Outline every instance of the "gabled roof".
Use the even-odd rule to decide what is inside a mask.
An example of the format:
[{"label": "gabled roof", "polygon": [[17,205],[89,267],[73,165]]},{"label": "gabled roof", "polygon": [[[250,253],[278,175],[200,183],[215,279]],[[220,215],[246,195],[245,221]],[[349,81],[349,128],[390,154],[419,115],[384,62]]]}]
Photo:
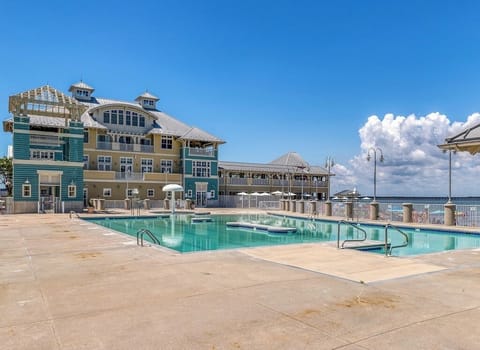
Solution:
[{"label": "gabled roof", "polygon": [[159,98],[153,95],[146,91],[147,92],[145,92],[137,97],[135,100],[135,101],[139,101],[143,99],[148,99],[156,101],[159,101]]},{"label": "gabled roof", "polygon": [[195,127],[192,127],[180,137],[180,139],[189,140],[194,140],[209,141],[217,143],[224,143],[226,142],[212,135],[207,133],[200,129]]},{"label": "gabled roof", "polygon": [[71,85],[68,91],[70,92],[74,90],[76,88],[78,88],[91,91],[92,93],[94,90],[94,88],[88,85],[82,81],[80,81],[76,83]]},{"label": "gabled roof", "polygon": [[278,158],[269,163],[272,164],[283,165],[285,166],[301,168],[307,168],[311,167],[309,165],[298,153],[294,152],[289,152]]},{"label": "gabled roof", "polygon": [[438,147],[445,150],[464,151],[471,153],[473,155],[480,152],[480,123],[479,123],[471,127],[467,128],[460,133],[449,138],[446,138],[444,144],[438,145]]}]

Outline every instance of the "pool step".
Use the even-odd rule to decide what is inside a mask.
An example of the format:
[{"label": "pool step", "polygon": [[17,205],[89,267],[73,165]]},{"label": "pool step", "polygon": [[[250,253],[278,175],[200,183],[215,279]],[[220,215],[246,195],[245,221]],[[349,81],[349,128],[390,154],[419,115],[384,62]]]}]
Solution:
[{"label": "pool step", "polygon": [[[374,240],[366,240],[364,241],[350,241],[342,247],[344,248],[342,249],[347,249],[366,250],[381,250],[385,248],[385,242]],[[389,242],[387,245],[387,249],[390,249],[391,244]]]},{"label": "pool step", "polygon": [[292,227],[283,227],[275,226],[260,224],[244,222],[228,222],[226,223],[227,227],[233,227],[246,228],[256,230],[260,230],[275,233],[293,233],[297,231],[297,229]]}]

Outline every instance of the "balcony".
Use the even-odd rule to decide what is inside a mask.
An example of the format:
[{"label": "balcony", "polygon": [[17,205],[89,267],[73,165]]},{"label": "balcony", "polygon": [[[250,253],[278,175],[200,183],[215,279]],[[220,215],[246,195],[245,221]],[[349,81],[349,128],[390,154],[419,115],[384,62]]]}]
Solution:
[{"label": "balcony", "polygon": [[59,146],[65,142],[61,141],[58,136],[34,135],[30,135],[30,145],[41,146]]},{"label": "balcony", "polygon": [[198,156],[211,157],[215,157],[216,155],[216,150],[212,149],[198,148],[188,148],[190,157],[191,156]]},{"label": "balcony", "polygon": [[133,152],[154,153],[154,145],[132,144],[113,142],[105,142],[97,141],[97,150],[111,150],[116,151]]}]

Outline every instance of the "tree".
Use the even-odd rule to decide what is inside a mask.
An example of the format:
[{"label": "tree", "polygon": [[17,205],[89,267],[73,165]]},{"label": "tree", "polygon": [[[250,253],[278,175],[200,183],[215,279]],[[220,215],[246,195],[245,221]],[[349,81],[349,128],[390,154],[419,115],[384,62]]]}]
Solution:
[{"label": "tree", "polygon": [[2,157],[4,158],[0,158],[0,185],[3,184],[3,185],[7,190],[9,196],[11,196],[12,190],[12,173],[13,175],[12,168],[13,170],[12,163],[12,159],[7,157]]}]

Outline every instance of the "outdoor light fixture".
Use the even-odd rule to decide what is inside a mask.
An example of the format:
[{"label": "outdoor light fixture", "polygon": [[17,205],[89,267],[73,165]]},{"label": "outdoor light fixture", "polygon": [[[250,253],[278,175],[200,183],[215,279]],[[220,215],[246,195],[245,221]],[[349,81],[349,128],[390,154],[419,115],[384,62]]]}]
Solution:
[{"label": "outdoor light fixture", "polygon": [[377,153],[378,151],[380,156],[379,161],[382,162],[384,161],[383,152],[381,148],[375,147],[373,147],[369,149],[367,153],[367,161],[371,161],[371,156],[370,154],[371,150],[373,154],[374,166],[374,195],[373,202],[376,202],[376,169],[377,157]]},{"label": "outdoor light fixture", "polygon": [[[452,151],[454,155],[455,153],[456,155],[456,150],[453,150],[449,149],[448,151],[449,153],[449,186],[448,199],[448,203],[452,203],[452,199],[451,201],[452,195]],[[443,150],[443,154],[447,152],[447,150]]]},{"label": "outdoor light fixture", "polygon": [[331,169],[335,164],[335,163],[334,159],[330,156],[328,156],[325,163],[325,166],[328,172],[327,185],[328,183],[327,190],[327,201],[331,200],[330,199],[330,177]]}]

